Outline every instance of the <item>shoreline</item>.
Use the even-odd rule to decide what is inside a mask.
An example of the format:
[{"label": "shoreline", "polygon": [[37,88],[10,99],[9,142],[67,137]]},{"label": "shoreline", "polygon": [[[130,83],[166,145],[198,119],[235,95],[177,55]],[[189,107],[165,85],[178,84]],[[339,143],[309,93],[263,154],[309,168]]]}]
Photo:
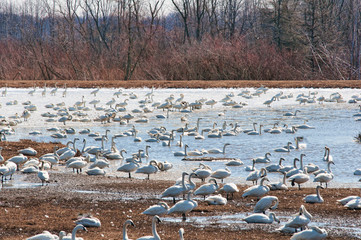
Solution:
[{"label": "shoreline", "polygon": [[219,80],[215,81],[191,80],[174,81],[158,80],[136,80],[124,81],[114,80],[110,81],[106,80],[0,80],[0,88],[4,88],[5,86],[13,88],[30,88],[35,86],[42,89],[46,83],[46,87],[55,87],[55,83],[59,88],[63,88],[66,83],[66,87],[76,88],[94,88],[98,87],[107,88],[138,88],[145,87],[152,88],[150,87],[161,88],[199,88],[203,89],[208,88],[247,88],[264,86],[270,88],[361,88],[361,80],[297,80],[299,81],[291,80],[272,80],[268,81],[262,80],[263,81],[253,80]]}]

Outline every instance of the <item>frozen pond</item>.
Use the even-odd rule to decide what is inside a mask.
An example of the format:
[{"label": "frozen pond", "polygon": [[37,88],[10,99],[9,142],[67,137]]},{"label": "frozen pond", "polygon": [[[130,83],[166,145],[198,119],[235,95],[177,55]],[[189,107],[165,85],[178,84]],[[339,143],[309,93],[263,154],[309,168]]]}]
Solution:
[{"label": "frozen pond", "polygon": [[[199,161],[182,161],[182,157],[175,157],[173,152],[185,150],[176,145],[181,133],[177,132],[170,146],[163,146],[162,142],[144,142],[150,137],[147,132],[155,127],[165,127],[167,131],[184,127],[186,123],[181,121],[181,117],[187,117],[188,128],[195,128],[199,117],[199,134],[202,129],[215,127],[228,131],[232,130],[230,124],[238,124],[240,132],[234,136],[224,136],[220,138],[210,138],[204,132],[205,140],[197,140],[192,136],[183,135],[183,142],[189,146],[188,151],[217,148],[222,150],[224,143],[229,143],[224,154],[208,154],[203,156],[213,157],[237,158],[244,162],[244,166],[230,167],[232,174],[225,182],[245,183],[248,173],[244,167],[252,164],[251,158],[263,156],[268,152],[272,153],[271,164],[276,164],[281,156],[287,160],[282,165],[292,165],[294,158],[299,158],[301,153],[305,153],[304,164],[313,163],[325,169],[327,164],[323,161],[324,147],[328,145],[335,164],[331,168],[335,177],[329,186],[340,187],[359,187],[358,178],[352,173],[361,166],[359,158],[361,145],[355,143],[354,138],[360,131],[360,123],[353,115],[360,112],[358,104],[347,103],[352,99],[356,99],[361,93],[360,89],[270,89],[257,95],[257,89],[154,89],[153,94],[151,89],[100,89],[96,96],[90,93],[96,89],[67,89],[65,98],[60,87],[54,96],[50,94],[51,89],[46,89],[46,95],[42,96],[43,89],[36,89],[32,96],[28,93],[33,89],[14,89],[8,88],[5,96],[0,97],[0,117],[4,120],[12,120],[15,114],[21,115],[26,107],[23,103],[30,101],[38,110],[32,111],[28,121],[24,121],[13,127],[15,134],[6,136],[9,141],[15,141],[21,139],[30,139],[42,142],[57,141],[65,144],[76,137],[80,139],[75,146],[81,151],[83,145],[82,139],[87,138],[87,145],[101,146],[101,142],[82,134],[78,134],[80,130],[89,128],[93,132],[104,133],[109,128],[109,141],[104,143],[106,149],[110,149],[110,136],[123,133],[135,127],[138,131],[137,137],[142,137],[142,142],[134,142],[134,136],[119,137],[114,140],[118,150],[125,149],[128,157],[149,145],[149,158],[144,160],[145,164],[152,159],[173,163],[173,169],[166,173],[160,172],[150,179],[178,179],[183,171],[187,171],[199,165]],[[204,103],[212,99],[217,102],[214,106],[203,104],[202,109],[195,109],[190,112],[170,111],[167,118],[157,118],[156,115],[162,114],[166,116],[168,112],[154,107],[155,103],[164,104],[167,97],[174,96],[173,104],[180,97],[180,93],[184,95],[183,101],[191,104],[200,101]],[[106,105],[113,97],[115,101],[111,108],[129,98],[123,112],[116,111],[116,118],[131,113],[134,117],[126,126],[114,121],[104,124],[93,120],[109,111],[111,105]],[[271,134],[263,131],[278,122],[278,127],[298,125],[304,124],[305,120],[314,129],[300,129],[294,134],[285,133]],[[303,144],[307,144],[306,149],[292,150],[288,153],[278,153],[273,149],[285,146],[289,141],[293,143],[296,136],[304,137]],[[66,138],[53,138],[49,136],[54,133],[46,130],[53,127],[75,129],[75,134],[67,134]],[[115,171],[123,163],[115,159],[106,170],[107,174],[127,177],[129,174]],[[263,126],[262,135],[249,135],[240,131],[252,128],[253,123]],[[66,109],[75,121],[69,121],[65,124],[58,122],[60,112],[65,113],[56,109]],[[224,168],[226,161],[205,162],[214,170]],[[84,111],[84,104],[78,109],[69,109],[77,102],[81,102],[83,97],[88,111]],[[280,174],[270,173],[269,177],[271,181],[278,181],[282,179]],[[55,115],[54,122],[48,122],[49,117],[40,116],[48,112]],[[267,107],[264,102],[277,95],[281,96]],[[229,107],[231,101],[238,103],[244,103],[242,108]],[[295,112],[295,110],[301,111],[294,117],[282,116],[287,112]],[[94,100],[99,100],[97,107],[104,107],[97,110],[89,103]],[[142,116],[146,116],[149,122],[135,122]],[[322,95],[327,100],[321,104],[317,101]],[[300,104],[300,99],[308,99],[310,103]],[[312,175],[308,186],[315,186]],[[28,135],[34,131],[40,131],[40,135]],[[61,171],[71,172],[73,170],[59,167]],[[257,170],[267,164],[256,164]],[[54,108],[47,108],[46,104],[54,104]],[[134,177],[145,178],[140,174],[133,174]],[[151,112],[144,113],[144,108],[148,108]],[[142,113],[136,113],[135,109],[139,109]],[[119,91],[119,97],[113,95]],[[148,99],[146,95],[153,95]],[[304,97],[297,98],[300,94]]]}]

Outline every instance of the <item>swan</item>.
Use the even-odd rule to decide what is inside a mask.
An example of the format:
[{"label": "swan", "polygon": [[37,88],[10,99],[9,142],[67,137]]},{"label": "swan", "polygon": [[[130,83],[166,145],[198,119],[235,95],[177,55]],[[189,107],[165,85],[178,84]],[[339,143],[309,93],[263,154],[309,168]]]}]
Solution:
[{"label": "swan", "polygon": [[267,215],[260,213],[256,213],[249,216],[241,220],[248,222],[246,223],[255,223],[266,224],[270,224],[274,222],[272,221],[275,221],[279,223],[280,221],[273,212],[271,212]]},{"label": "swan", "polygon": [[269,163],[271,160],[270,161],[269,156],[271,156],[271,153],[267,152],[264,157],[259,157],[255,158],[256,163]]},{"label": "swan", "polygon": [[255,159],[252,159],[252,166],[246,166],[245,171],[256,171],[257,169],[255,167],[255,163],[256,163]]},{"label": "swan", "polygon": [[184,229],[182,228],[179,229],[180,240],[184,240],[184,236],[183,238],[184,233]]},{"label": "swan", "polygon": [[270,100],[266,100],[263,104],[267,106],[267,107],[271,107],[271,103],[277,99],[274,97],[273,96]]},{"label": "swan", "polygon": [[350,201],[356,199],[360,199],[361,197],[359,196],[349,196],[342,199],[338,200],[337,201],[337,202],[343,205],[345,205]]},{"label": "swan", "polygon": [[174,156],[181,156],[186,157],[187,155],[187,150],[188,146],[186,143],[184,146],[184,151],[182,151],[174,152]]},{"label": "swan", "polygon": [[187,189],[185,185],[185,176],[190,174],[183,172],[182,175],[182,180],[181,184],[183,185],[174,185],[170,187],[163,191],[162,195],[161,193],[161,198],[168,197],[172,197],[173,199],[173,203],[175,203],[175,197],[176,197],[184,193]]},{"label": "swan", "polygon": [[292,186],[294,186],[296,182],[298,185],[299,190],[301,189],[300,185],[308,181],[309,179],[309,175],[307,173],[307,167],[308,166],[304,167],[303,173],[299,173],[294,175],[289,178],[289,182],[290,181]]},{"label": "swan", "polygon": [[158,162],[158,167],[160,171],[166,171],[171,169],[172,167],[173,169],[173,164],[166,161],[162,162]]},{"label": "swan", "polygon": [[57,240],[59,239],[57,235],[53,234],[48,231],[44,231],[40,234],[38,234],[28,238],[25,239],[27,240]]},{"label": "swan", "polygon": [[147,174],[147,178],[149,181],[150,174],[154,174],[158,172],[159,168],[158,170],[157,161],[155,160],[151,160],[147,166],[140,167],[134,172],[137,173]]},{"label": "swan", "polygon": [[194,172],[196,175],[196,177],[202,180],[203,183],[204,181],[204,180],[212,174],[212,170],[209,166],[202,163],[200,163],[199,166],[199,168],[195,169]]},{"label": "swan", "polygon": [[37,151],[31,147],[29,147],[24,149],[18,150],[18,153],[20,153],[24,155],[33,156],[35,156],[37,153]]},{"label": "swan", "polygon": [[253,184],[257,184],[258,179],[259,179],[266,176],[267,174],[267,170],[264,168],[263,168],[259,170],[256,170],[252,172],[247,176],[246,181],[252,181]]},{"label": "swan", "polygon": [[333,161],[333,158],[330,154],[330,148],[326,146],[325,149],[325,153],[323,159],[324,161],[328,162]]},{"label": "swan", "polygon": [[123,225],[123,240],[131,240],[128,238],[127,231],[127,226],[130,225],[134,227],[135,225],[133,221],[129,219],[125,221]]},{"label": "swan", "polygon": [[83,240],[83,238],[78,238],[76,237],[76,233],[78,230],[82,230],[87,231],[86,227],[82,226],[84,225],[79,224],[77,225],[76,225],[72,231],[71,237],[65,236],[65,232],[64,231],[60,232],[60,239],[58,240]]},{"label": "swan", "polygon": [[304,230],[298,233],[293,234],[293,235],[291,238],[291,240],[305,240],[303,239],[310,240],[318,240],[325,239],[327,236],[328,235],[326,230],[324,229],[322,229],[316,226],[312,226],[314,227],[310,227],[310,229]]},{"label": "swan", "polygon": [[279,201],[277,197],[275,196],[265,196],[259,200],[255,206],[254,211],[254,213],[261,213],[265,214],[265,211],[269,209],[274,210],[278,207]]},{"label": "swan", "polygon": [[182,213],[182,220],[185,221],[186,221],[186,213],[190,212],[191,211],[196,207],[198,206],[197,202],[191,199],[190,197],[192,193],[192,191],[191,191],[189,192],[188,193],[187,198],[188,199],[177,202],[173,207],[168,210],[168,214],[175,213]]},{"label": "swan", "polygon": [[221,179],[222,183],[223,183],[224,178],[226,178],[230,176],[231,174],[231,172],[226,166],[225,169],[218,169],[212,173],[210,177],[212,177],[217,179]]},{"label": "swan", "polygon": [[296,162],[300,160],[298,158],[294,158],[293,162],[293,166],[290,165],[281,167],[278,171],[282,173],[286,173],[292,170],[297,169],[297,167]]},{"label": "swan", "polygon": [[291,112],[287,112],[282,115],[284,116],[292,116],[292,117],[296,116],[298,112],[302,112],[299,110],[295,110],[295,112],[293,113]]},{"label": "swan", "polygon": [[268,165],[265,167],[268,172],[277,172],[283,167],[282,162],[282,161],[286,160],[284,158],[280,158],[279,162],[278,164],[274,164]]},{"label": "swan", "polygon": [[78,225],[80,225],[79,224],[84,226],[85,227],[101,227],[101,223],[99,219],[90,215],[86,214],[87,215],[81,215],[79,219],[74,222]]},{"label": "swan", "polygon": [[42,162],[39,172],[38,170],[38,176],[39,178],[42,182],[42,187],[44,184],[44,182],[49,183],[49,175],[47,171],[45,170],[44,169],[44,161],[40,161]]},{"label": "swan", "polygon": [[249,196],[251,197],[255,197],[259,198],[266,194],[270,191],[269,187],[264,185],[264,181],[269,181],[269,179],[267,177],[263,177],[261,180],[260,185],[253,186],[246,189],[243,194],[243,195],[241,196],[245,198]]},{"label": "swan", "polygon": [[192,180],[193,177],[197,177],[197,174],[193,172],[189,174],[188,179],[188,183],[185,184],[186,188],[185,192],[183,193],[188,193],[190,191],[195,189],[196,185]]},{"label": "swan", "polygon": [[231,144],[228,143],[224,144],[223,149],[224,150],[216,149],[212,149],[208,150],[208,153],[211,154],[225,154],[226,145],[227,146]]},{"label": "swan", "polygon": [[312,215],[308,212],[304,206],[305,205],[301,205],[299,212],[296,217],[289,221],[285,224],[285,227],[292,228],[293,228],[297,231],[298,228],[302,228],[301,229],[305,228],[312,219]]},{"label": "swan", "polygon": [[129,174],[129,178],[131,178],[131,172],[132,172],[136,171],[139,167],[141,162],[141,160],[137,160],[137,158],[133,158],[133,160],[132,161],[121,166],[117,169],[117,171],[126,172],[130,173]]},{"label": "swan", "polygon": [[105,170],[98,167],[97,167],[90,169],[86,170],[87,175],[105,175],[106,173],[106,171]]},{"label": "swan", "polygon": [[12,162],[16,164],[17,166],[17,170],[19,170],[19,165],[24,163],[29,159],[26,156],[20,153],[20,154],[17,155],[12,157],[6,161],[11,162]]},{"label": "swan", "polygon": [[89,154],[87,157],[75,157],[68,160],[67,163],[66,167],[68,168],[72,168],[74,172],[74,169],[76,169],[77,174],[81,173],[83,168],[86,167],[90,159],[90,158]]},{"label": "swan", "polygon": [[169,209],[169,206],[164,202],[159,202],[158,204],[154,205],[153,205],[149,207],[141,213],[143,214],[153,216],[157,215],[159,216],[163,215],[167,213]]},{"label": "swan", "polygon": [[335,163],[332,161],[327,163],[328,168],[328,172],[324,173],[321,173],[317,174],[313,181],[314,182],[319,182],[321,186],[323,182],[324,183],[326,184],[326,189],[328,185],[328,184],[334,177],[334,176],[331,170],[330,165]]},{"label": "swan", "polygon": [[270,190],[274,191],[275,190],[288,190],[288,188],[286,184],[286,174],[285,172],[281,173],[283,174],[283,181],[281,182],[271,183],[268,185],[270,189]]},{"label": "swan", "polygon": [[236,159],[228,161],[225,165],[228,166],[240,166],[244,164],[240,159]]},{"label": "swan", "polygon": [[308,195],[302,199],[307,203],[323,203],[324,201],[321,195],[320,194],[320,189],[324,189],[322,188],[324,187],[318,186],[316,188],[316,194],[315,194]]},{"label": "swan", "polygon": [[157,223],[161,223],[161,219],[156,215],[155,215],[152,220],[152,234],[154,235],[150,236],[146,236],[136,239],[139,240],[159,240],[161,239],[158,233],[157,234],[156,225]]},{"label": "swan", "polygon": [[261,132],[263,126],[261,123],[259,126],[259,131],[254,130],[254,131],[247,132],[247,135],[261,135],[262,134],[262,130]]},{"label": "swan", "polygon": [[66,121],[71,121],[73,119],[72,115],[68,115],[70,116],[64,116],[58,119],[58,122],[62,122],[65,126],[66,125]]},{"label": "swan", "polygon": [[293,142],[288,142],[287,144],[287,148],[283,147],[281,148],[277,148],[273,150],[276,152],[288,152],[289,154],[290,150],[290,146],[292,143]]},{"label": "swan", "polygon": [[295,126],[297,129],[313,129],[316,127],[311,126],[307,124],[306,125],[307,120],[305,120],[304,124],[299,125]]},{"label": "swan", "polygon": [[[204,197],[204,200],[206,195],[210,195],[216,192],[219,187],[217,183],[216,179],[212,178],[207,181],[210,183],[204,184],[198,188],[194,191],[194,195],[200,195]],[[211,183],[212,182],[214,183]]]},{"label": "swan", "polygon": [[[79,141],[79,138],[74,138],[73,141],[68,141],[66,145],[66,147],[58,149],[56,152],[56,154],[60,156],[61,155],[66,152],[66,151],[75,149],[75,143],[78,139]],[[74,145],[73,146],[71,149],[70,144]]]},{"label": "swan", "polygon": [[352,200],[351,200],[346,204],[344,206],[345,208],[352,209],[361,209],[361,198],[356,198]]},{"label": "swan", "polygon": [[206,202],[210,205],[226,205],[227,203],[227,199],[223,197],[219,194],[220,195],[216,195],[210,196],[206,198],[205,199]]},{"label": "swan", "polygon": [[[288,171],[286,177],[288,178],[299,173],[303,173],[303,157],[307,155],[304,154],[301,154],[300,157],[300,159],[297,158],[297,160],[295,160],[300,162],[300,168],[290,169],[292,170]],[[307,173],[308,171],[308,166],[307,168]]]},{"label": "swan", "polygon": [[239,192],[239,190],[236,184],[232,183],[226,183],[228,184],[224,184],[223,187],[218,190],[219,193],[221,193],[225,192],[226,193],[226,197],[227,201],[229,199],[228,197],[230,193],[232,195],[232,199],[233,199],[233,195],[235,192]]}]

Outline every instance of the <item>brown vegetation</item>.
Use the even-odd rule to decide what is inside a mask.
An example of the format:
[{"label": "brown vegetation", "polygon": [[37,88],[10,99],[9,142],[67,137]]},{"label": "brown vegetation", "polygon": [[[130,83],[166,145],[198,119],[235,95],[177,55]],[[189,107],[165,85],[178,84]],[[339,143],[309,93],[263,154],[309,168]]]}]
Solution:
[{"label": "brown vegetation", "polygon": [[151,1],[133,0],[111,1],[86,0],[68,1],[38,0],[25,2],[17,5],[10,1],[5,1],[0,7],[0,79],[61,80],[67,79],[88,80],[128,80],[132,79],[147,80],[246,80],[327,79],[360,79],[360,41],[361,37],[360,4],[358,0],[343,1],[287,0],[260,1],[226,0],[174,0],[170,1],[160,0]]}]

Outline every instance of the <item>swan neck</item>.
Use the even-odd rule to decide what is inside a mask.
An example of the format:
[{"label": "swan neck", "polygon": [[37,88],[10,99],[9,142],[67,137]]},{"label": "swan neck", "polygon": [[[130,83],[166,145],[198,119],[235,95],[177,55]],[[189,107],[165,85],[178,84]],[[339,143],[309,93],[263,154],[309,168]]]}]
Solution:
[{"label": "swan neck", "polygon": [[156,224],[157,218],[153,218],[152,225],[152,232],[155,239],[160,239],[160,238],[157,232],[156,228]]}]

